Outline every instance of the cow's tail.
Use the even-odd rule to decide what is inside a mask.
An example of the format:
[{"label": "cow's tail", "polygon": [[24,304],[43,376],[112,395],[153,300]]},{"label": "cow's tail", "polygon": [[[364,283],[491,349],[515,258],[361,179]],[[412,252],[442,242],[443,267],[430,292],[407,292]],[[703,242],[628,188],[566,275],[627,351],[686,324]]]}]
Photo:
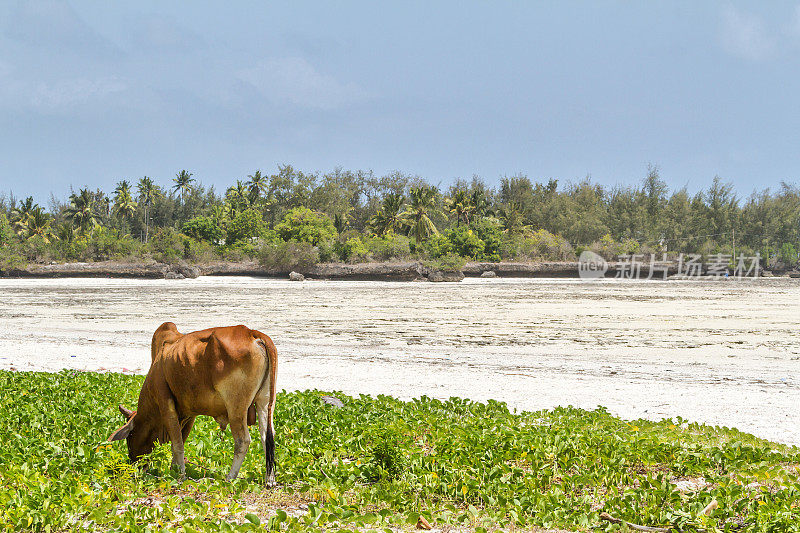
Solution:
[{"label": "cow's tail", "polygon": [[268,483],[274,482],[275,462],[275,442],[274,419],[274,411],[276,403],[277,389],[277,351],[275,346],[271,339],[267,336],[262,334],[259,339],[265,348],[267,363],[262,389],[268,387],[266,432],[264,443],[266,463],[266,478]]}]

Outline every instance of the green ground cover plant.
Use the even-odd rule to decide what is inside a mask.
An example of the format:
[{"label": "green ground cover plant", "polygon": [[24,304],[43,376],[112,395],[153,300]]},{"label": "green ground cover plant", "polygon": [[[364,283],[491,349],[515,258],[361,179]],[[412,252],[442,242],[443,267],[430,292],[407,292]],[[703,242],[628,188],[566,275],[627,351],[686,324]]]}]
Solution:
[{"label": "green ground cover plant", "polygon": [[[186,447],[188,479],[182,481],[169,469],[170,447],[163,444],[137,466],[129,465],[124,444],[104,441],[122,421],[115,405],[134,406],[143,379],[139,376],[75,372],[37,373],[0,371],[0,527],[10,530],[60,531],[65,530],[185,531],[270,530],[412,530],[422,516],[437,528],[462,530],[552,528],[575,530],[625,530],[598,518],[602,510],[632,523],[672,527],[680,531],[800,532],[799,449],[770,443],[732,429],[705,426],[677,420],[625,422],[601,408],[589,411],[568,407],[548,411],[515,413],[499,402],[480,403],[454,398],[446,401],[424,398],[406,402],[387,397],[337,395],[345,404],[341,409],[322,404],[319,390],[279,394],[276,413],[278,489],[266,490],[262,483],[265,467],[256,432],[239,479],[232,483],[223,481],[232,457],[232,440],[210,419],[200,417]],[[714,499],[720,506],[707,516],[700,512]]]}]

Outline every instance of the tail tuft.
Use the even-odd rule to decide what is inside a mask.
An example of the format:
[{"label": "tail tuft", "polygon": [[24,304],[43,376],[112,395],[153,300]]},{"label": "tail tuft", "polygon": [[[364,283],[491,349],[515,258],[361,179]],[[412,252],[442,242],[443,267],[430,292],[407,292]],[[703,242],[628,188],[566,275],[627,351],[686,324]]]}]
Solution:
[{"label": "tail tuft", "polygon": [[266,464],[266,480],[274,480],[275,466],[275,439],[272,427],[269,427],[266,434],[265,448]]}]

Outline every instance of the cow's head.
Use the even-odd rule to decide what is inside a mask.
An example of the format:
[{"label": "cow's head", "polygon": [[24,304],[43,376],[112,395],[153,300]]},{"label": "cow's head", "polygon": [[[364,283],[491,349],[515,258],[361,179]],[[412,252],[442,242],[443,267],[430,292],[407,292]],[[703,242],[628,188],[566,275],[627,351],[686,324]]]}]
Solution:
[{"label": "cow's head", "polygon": [[137,414],[137,411],[132,411],[120,405],[119,409],[126,422],[123,426],[118,429],[109,437],[108,441],[115,441],[125,439],[127,444],[129,457],[132,463],[136,462],[141,456],[148,454],[153,450],[154,444],[157,439],[157,429],[152,422]]}]

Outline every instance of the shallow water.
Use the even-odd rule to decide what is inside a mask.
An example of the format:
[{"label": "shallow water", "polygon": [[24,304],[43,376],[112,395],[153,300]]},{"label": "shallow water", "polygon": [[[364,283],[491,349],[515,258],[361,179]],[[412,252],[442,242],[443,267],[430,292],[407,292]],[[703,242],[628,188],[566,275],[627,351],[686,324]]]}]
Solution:
[{"label": "shallow water", "polygon": [[157,326],[168,319],[186,332],[214,325],[245,324],[271,335],[279,350],[279,386],[288,390],[314,388],[349,393],[388,394],[404,398],[424,395],[443,398],[451,396],[501,400],[518,409],[537,409],[565,405],[593,408],[600,404],[622,417],[658,419],[677,416],[708,423],[735,427],[773,440],[800,445],[800,280],[780,279],[729,281],[601,281],[522,279],[469,279],[456,284],[336,281],[293,282],[239,277],[207,277],[184,281],[86,279],[0,280],[0,368],[23,370],[87,369],[145,373],[149,365],[149,339]]}]

